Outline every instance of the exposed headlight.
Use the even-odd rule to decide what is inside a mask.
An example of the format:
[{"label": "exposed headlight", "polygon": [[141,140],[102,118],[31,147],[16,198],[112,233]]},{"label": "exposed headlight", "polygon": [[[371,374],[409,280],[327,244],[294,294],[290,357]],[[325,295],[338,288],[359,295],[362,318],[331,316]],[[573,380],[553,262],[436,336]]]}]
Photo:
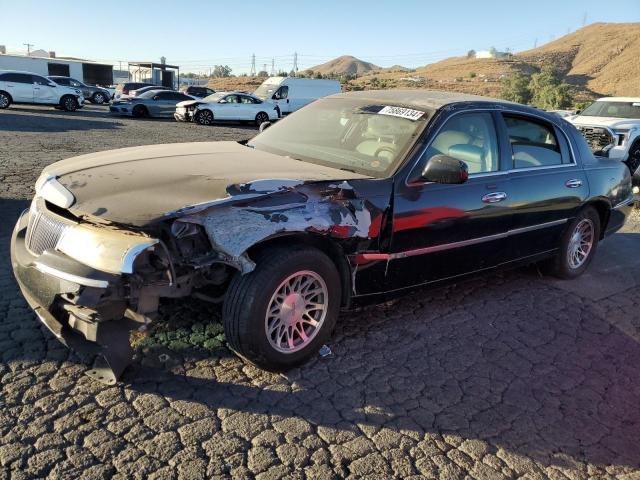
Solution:
[{"label": "exposed headlight", "polygon": [[158,240],[143,235],[130,232],[124,233],[103,228],[79,224],[65,230],[57,244],[56,249],[84,264],[98,270],[116,274],[123,273],[133,273],[133,265],[135,260],[141,253],[157,244]]},{"label": "exposed headlight", "polygon": [[630,133],[637,129],[635,128],[630,128],[628,129],[614,129],[614,134],[618,135],[618,140],[617,145],[622,145],[626,142],[627,142],[630,137]]}]

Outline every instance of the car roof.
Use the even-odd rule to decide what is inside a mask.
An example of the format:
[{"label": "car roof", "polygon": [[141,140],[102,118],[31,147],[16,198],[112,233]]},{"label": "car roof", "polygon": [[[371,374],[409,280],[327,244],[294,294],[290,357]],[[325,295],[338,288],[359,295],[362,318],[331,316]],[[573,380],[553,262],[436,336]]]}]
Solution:
[{"label": "car roof", "polygon": [[523,107],[523,105],[508,101],[489,97],[453,92],[436,91],[426,90],[368,90],[342,93],[331,95],[330,98],[350,98],[374,102],[387,103],[392,103],[420,108],[434,109],[438,109],[446,105],[464,102],[482,102],[495,104],[498,103],[511,106],[516,105]]},{"label": "car roof", "polygon": [[45,76],[34,72],[17,70],[0,70],[0,73],[13,73],[28,74],[40,76]]}]

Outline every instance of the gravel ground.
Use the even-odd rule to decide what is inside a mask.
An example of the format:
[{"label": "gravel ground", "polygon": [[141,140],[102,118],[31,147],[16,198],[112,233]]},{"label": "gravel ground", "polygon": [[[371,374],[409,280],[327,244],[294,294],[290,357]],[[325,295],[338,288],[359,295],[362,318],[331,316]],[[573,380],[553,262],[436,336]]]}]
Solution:
[{"label": "gravel ground", "polygon": [[[90,107],[73,114],[28,107],[0,112],[0,281],[0,478],[158,478],[336,478],[348,476],[374,478],[638,478],[640,474],[640,301],[633,285],[600,295],[599,300],[541,277],[534,268],[494,274],[439,290],[419,292],[392,303],[341,316],[331,344],[332,356],[315,360],[285,375],[268,373],[243,364],[226,350],[216,322],[219,313],[192,301],[165,305],[165,338],[184,341],[160,358],[157,349],[144,348],[121,384],[108,388],[82,375],[86,367],[40,326],[20,295],[10,271],[8,245],[11,228],[32,193],[32,185],[45,164],[80,153],[149,143],[249,138],[256,130],[235,126],[202,127],[161,121],[108,118],[105,107]],[[639,245],[640,219],[636,214],[620,236]],[[216,340],[204,350],[189,340],[197,333]]]}]

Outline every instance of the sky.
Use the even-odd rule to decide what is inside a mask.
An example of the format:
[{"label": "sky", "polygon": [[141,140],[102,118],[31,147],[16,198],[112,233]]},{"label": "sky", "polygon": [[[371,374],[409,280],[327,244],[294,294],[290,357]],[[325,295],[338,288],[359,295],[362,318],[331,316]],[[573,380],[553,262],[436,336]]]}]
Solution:
[{"label": "sky", "polygon": [[60,56],[71,56],[126,66],[126,61],[158,61],[163,55],[169,64],[178,64],[183,72],[206,72],[215,64],[227,64],[236,75],[251,69],[251,57],[255,53],[257,71],[266,64],[269,72],[273,59],[276,70],[291,71],[295,51],[300,71],[342,55],[349,54],[383,67],[398,64],[413,68],[452,56],[463,55],[471,49],[486,50],[493,46],[499,50],[523,51],[543,44],[593,22],[640,22],[640,0],[498,0],[494,1],[344,0],[291,0],[263,1],[245,0],[241,2],[141,0],[78,1],[62,0],[0,0],[3,21],[0,30],[0,45],[6,45],[8,53],[26,53],[26,42],[34,45],[30,48],[56,52]]}]

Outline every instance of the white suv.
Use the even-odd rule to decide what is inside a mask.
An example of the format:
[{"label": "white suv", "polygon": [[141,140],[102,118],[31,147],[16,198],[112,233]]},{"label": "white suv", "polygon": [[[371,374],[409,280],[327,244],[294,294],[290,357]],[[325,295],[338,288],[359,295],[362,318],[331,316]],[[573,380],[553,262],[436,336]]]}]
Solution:
[{"label": "white suv", "polygon": [[577,115],[567,118],[585,137],[592,151],[597,155],[604,156],[622,161],[627,164],[632,174],[635,187],[640,185],[640,98],[626,97],[605,97],[597,100]]},{"label": "white suv", "polygon": [[75,88],[67,87],[58,85],[42,76],[28,72],[14,71],[0,71],[0,109],[6,109],[13,103],[45,104],[54,106],[69,111],[74,111],[83,106],[84,98],[81,91]]}]

